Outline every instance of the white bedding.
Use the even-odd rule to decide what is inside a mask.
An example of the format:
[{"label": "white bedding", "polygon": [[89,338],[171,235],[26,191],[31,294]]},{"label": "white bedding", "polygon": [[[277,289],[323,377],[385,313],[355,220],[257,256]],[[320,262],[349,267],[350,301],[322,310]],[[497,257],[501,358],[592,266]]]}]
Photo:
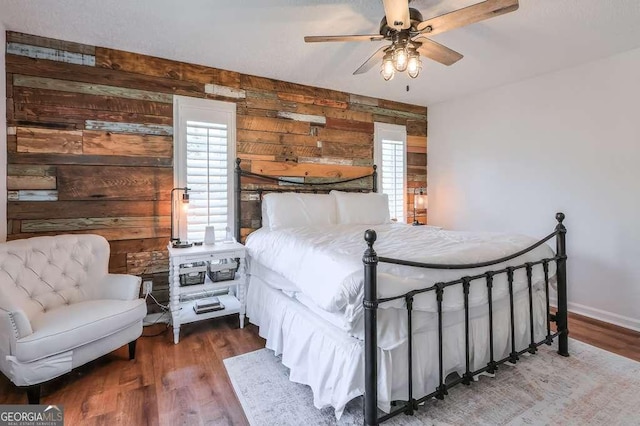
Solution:
[{"label": "white bedding", "polygon": [[[363,291],[363,271],[362,256],[366,247],[363,236],[366,229],[373,227],[379,236],[373,247],[380,256],[429,263],[475,263],[495,259],[520,251],[537,241],[529,237],[511,234],[447,231],[425,226],[417,227],[401,224],[378,225],[341,225],[317,227],[300,227],[275,230],[260,229],[249,236],[246,243],[251,264],[256,262],[282,276],[309,300],[321,309],[342,315],[346,329],[356,333],[361,326]],[[378,297],[395,296],[417,288],[424,288],[436,283],[457,279],[464,275],[484,272],[486,268],[466,270],[437,270],[378,263]],[[490,269],[496,270],[512,265],[553,257],[553,251],[545,244],[526,254],[503,264],[496,265]],[[464,299],[459,285],[444,291],[443,311],[454,311],[464,308]],[[471,307],[487,304],[487,286],[475,281],[470,287],[469,302]],[[434,292],[427,292],[415,298],[414,310],[426,312],[437,312],[437,306]],[[500,300],[509,293],[505,273],[494,279],[493,300]],[[525,270],[517,270],[514,277],[514,292],[520,292],[528,287]],[[541,265],[533,268],[533,281],[536,287],[542,283],[543,273]],[[403,308],[404,300],[383,304],[381,308]],[[550,277],[555,274],[555,263],[550,265]]]},{"label": "white bedding", "polygon": [[[338,420],[348,401],[363,394],[365,378],[363,341],[350,336],[330,322],[327,317],[329,313],[318,308],[311,309],[263,280],[260,275],[252,275],[247,296],[247,313],[251,322],[259,327],[259,334],[266,339],[266,346],[282,357],[282,363],[290,369],[289,380],[310,386],[313,391],[315,406],[319,409],[332,405]],[[407,400],[407,342],[390,349],[378,348],[378,407],[389,413],[391,400]],[[431,326],[421,331],[414,330],[414,365],[422,372],[413,378],[414,396],[421,396],[434,391],[438,384],[438,349],[437,314],[423,313],[431,316]],[[444,313],[443,359],[445,376],[454,371],[461,375],[465,372],[464,316],[461,311]],[[477,308],[480,312],[470,317],[470,344],[471,368],[475,370],[484,366],[489,360],[488,314],[486,306]],[[501,359],[510,352],[510,327],[508,298],[494,306],[494,349],[495,359]],[[514,297],[515,319],[515,343],[518,350],[525,348],[529,342],[529,302],[527,292],[522,292]],[[546,310],[544,289],[537,289],[533,294],[535,341],[543,339],[546,332]]]}]

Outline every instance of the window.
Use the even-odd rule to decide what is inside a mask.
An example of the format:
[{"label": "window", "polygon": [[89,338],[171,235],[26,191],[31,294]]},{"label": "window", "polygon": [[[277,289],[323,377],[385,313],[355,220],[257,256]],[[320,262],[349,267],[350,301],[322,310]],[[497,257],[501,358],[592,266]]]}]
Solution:
[{"label": "window", "polygon": [[407,138],[406,133],[406,127],[402,126],[376,122],[374,125],[374,159],[375,163],[378,167],[378,185],[379,191],[388,195],[389,199],[390,218],[399,222],[406,222],[406,142]]},{"label": "window", "polygon": [[180,188],[189,187],[189,202],[187,208],[180,208],[180,196],[174,197],[174,224],[177,236],[186,241],[204,241],[205,227],[214,226],[217,241],[225,238],[227,226],[234,236],[234,205],[233,201],[234,186],[236,111],[235,103],[224,102],[179,96],[174,96],[174,186]]}]

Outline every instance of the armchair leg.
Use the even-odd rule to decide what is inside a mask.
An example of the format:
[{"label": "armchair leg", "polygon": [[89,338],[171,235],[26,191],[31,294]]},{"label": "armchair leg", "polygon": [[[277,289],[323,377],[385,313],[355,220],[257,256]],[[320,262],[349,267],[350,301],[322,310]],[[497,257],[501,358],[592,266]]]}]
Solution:
[{"label": "armchair leg", "polygon": [[34,385],[36,386],[31,386],[27,387],[26,392],[27,390],[28,403],[33,405],[34,404],[40,404],[41,386],[39,385]]},{"label": "armchair leg", "polygon": [[129,360],[131,360],[135,359],[136,344],[137,340],[134,340],[128,344],[129,350]]}]

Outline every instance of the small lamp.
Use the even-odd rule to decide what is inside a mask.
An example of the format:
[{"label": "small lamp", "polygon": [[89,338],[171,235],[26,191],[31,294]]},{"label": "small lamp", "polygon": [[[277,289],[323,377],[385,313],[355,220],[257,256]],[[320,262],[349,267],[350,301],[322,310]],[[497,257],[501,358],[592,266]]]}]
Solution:
[{"label": "small lamp", "polygon": [[[171,189],[171,230],[170,243],[173,248],[187,248],[192,246],[192,243],[186,242],[181,241],[179,237],[174,238],[174,229],[173,225],[174,221],[174,193],[177,191],[184,191],[181,200],[183,205],[188,205],[189,201],[189,188],[185,187],[181,188],[180,187]],[[178,228],[179,224],[180,214],[178,214]]]},{"label": "small lamp", "polygon": [[413,214],[414,218],[413,223],[414,226],[418,225],[422,225],[416,218],[416,209],[426,209],[428,201],[427,195],[423,193],[422,187],[417,194],[414,191],[414,209]]}]

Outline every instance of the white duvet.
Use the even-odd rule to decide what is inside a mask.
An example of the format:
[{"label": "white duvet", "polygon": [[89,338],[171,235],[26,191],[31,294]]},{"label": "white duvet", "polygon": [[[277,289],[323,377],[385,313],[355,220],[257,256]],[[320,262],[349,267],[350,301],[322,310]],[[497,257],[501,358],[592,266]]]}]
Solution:
[{"label": "white duvet", "polygon": [[[280,274],[296,285],[297,289],[321,309],[344,315],[345,324],[361,324],[364,276],[362,258],[366,245],[363,232],[369,228],[376,230],[377,238],[374,248],[379,256],[429,263],[449,264],[474,263],[496,259],[519,251],[534,243],[535,239],[520,235],[496,233],[447,231],[425,226],[415,227],[402,224],[379,225],[344,225],[288,228],[273,231],[263,228],[249,235],[246,244],[251,262],[255,261]],[[483,272],[488,269],[438,270],[394,265],[380,262],[378,266],[378,297],[388,297],[403,294],[413,289],[428,287],[438,282],[444,282]],[[545,244],[526,254],[510,261],[489,268],[495,270],[555,256],[553,251]],[[445,290],[442,309],[449,311],[463,309],[464,301],[461,286],[453,286]],[[472,281],[469,297],[470,306],[474,307],[488,303],[485,280]],[[438,311],[434,292],[426,292],[414,299],[414,310],[429,312]],[[503,274],[494,279],[493,300],[499,300],[508,294],[507,278]],[[528,288],[524,269],[516,271],[514,278],[514,292]],[[533,268],[533,281],[536,288],[543,282],[543,269],[539,265]],[[383,304],[381,308],[402,308],[405,302],[401,299],[395,302]],[[555,263],[550,262],[550,277],[555,274]]]}]

